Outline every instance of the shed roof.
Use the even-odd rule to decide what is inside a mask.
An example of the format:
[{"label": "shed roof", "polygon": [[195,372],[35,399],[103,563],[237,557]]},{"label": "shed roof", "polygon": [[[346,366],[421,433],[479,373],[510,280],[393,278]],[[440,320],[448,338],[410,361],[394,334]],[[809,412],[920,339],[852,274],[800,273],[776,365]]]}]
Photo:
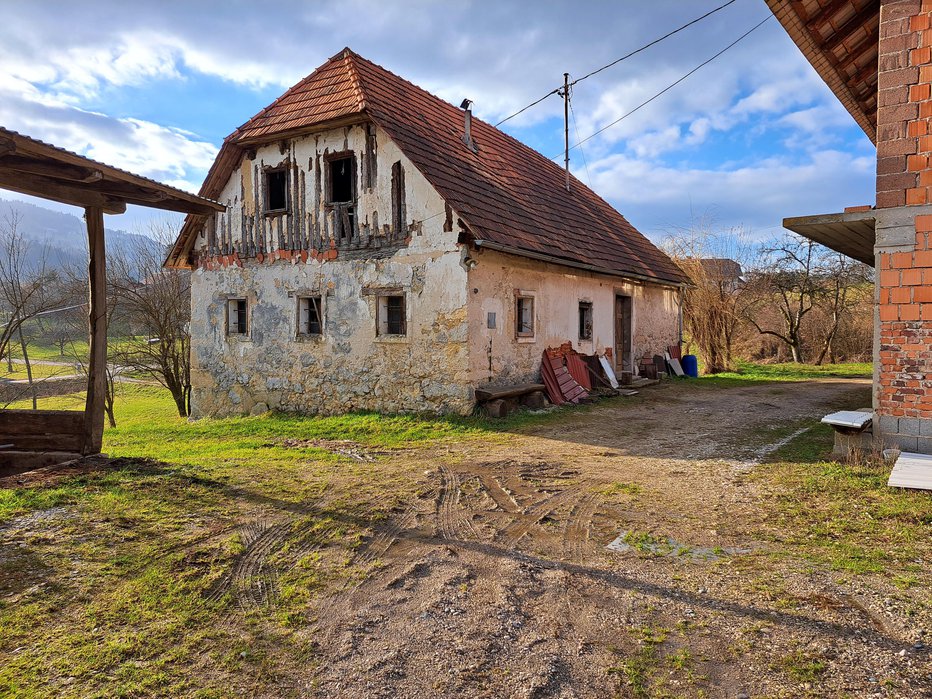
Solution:
[{"label": "shed roof", "polygon": [[872,141],[876,142],[879,24],[880,0],[766,0],[770,9],[808,60]]},{"label": "shed roof", "polygon": [[874,265],[875,223],[875,212],[871,208],[865,211],[859,210],[838,213],[786,218],[782,221],[784,227],[807,238],[854,259],[870,265]]},{"label": "shed roof", "polygon": [[[677,284],[684,278],[676,265],[602,198],[574,177],[567,193],[562,167],[482,120],[472,120],[472,134],[477,152],[463,143],[464,115],[463,111],[345,48],[231,134],[226,140],[200,192],[205,196],[217,197],[241,159],[245,147],[340,125],[370,121],[380,126],[461,218],[475,242],[480,245],[619,275]],[[184,266],[203,219],[188,217],[167,263]]]},{"label": "shed roof", "polygon": [[130,204],[201,215],[224,210],[224,206],[208,199],[96,161],[5,128],[0,127],[0,188],[81,207],[98,206],[108,213],[120,213]]}]

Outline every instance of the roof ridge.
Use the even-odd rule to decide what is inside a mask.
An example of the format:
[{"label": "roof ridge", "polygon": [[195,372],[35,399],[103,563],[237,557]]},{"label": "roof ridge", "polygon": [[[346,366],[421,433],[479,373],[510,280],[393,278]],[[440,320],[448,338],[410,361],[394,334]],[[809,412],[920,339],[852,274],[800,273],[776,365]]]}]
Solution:
[{"label": "roof ridge", "polygon": [[347,47],[343,51],[343,59],[350,75],[350,80],[355,94],[357,98],[358,111],[365,111],[367,107],[367,101],[365,91],[363,88],[361,79],[354,62],[362,58]]}]

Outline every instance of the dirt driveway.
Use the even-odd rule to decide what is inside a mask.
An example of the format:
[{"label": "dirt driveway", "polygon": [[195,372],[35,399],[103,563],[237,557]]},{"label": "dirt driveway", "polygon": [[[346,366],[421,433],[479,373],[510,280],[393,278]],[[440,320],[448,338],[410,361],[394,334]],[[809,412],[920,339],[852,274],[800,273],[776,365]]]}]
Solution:
[{"label": "dirt driveway", "polygon": [[885,600],[883,587],[868,587],[795,559],[772,556],[772,545],[757,537],[767,529],[767,496],[747,473],[805,420],[808,425],[831,409],[860,406],[869,396],[863,381],[828,380],[805,384],[773,384],[718,391],[677,392],[660,387],[639,404],[605,406],[497,445],[471,443],[455,448],[425,473],[425,491],[361,549],[360,560],[373,563],[370,574],[357,585],[320,601],[314,634],[323,660],[313,681],[316,694],[335,697],[382,697],[831,696],[932,696],[928,656],[911,649],[921,622],[901,616]]}]

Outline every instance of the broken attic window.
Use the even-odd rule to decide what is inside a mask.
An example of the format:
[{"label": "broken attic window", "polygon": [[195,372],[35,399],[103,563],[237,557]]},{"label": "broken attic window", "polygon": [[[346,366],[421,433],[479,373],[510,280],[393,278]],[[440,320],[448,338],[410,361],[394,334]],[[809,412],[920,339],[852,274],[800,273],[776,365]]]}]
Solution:
[{"label": "broken attic window", "polygon": [[579,340],[591,340],[593,332],[593,306],[591,302],[579,301]]},{"label": "broken attic window", "polygon": [[382,296],[378,297],[378,335],[406,335],[406,326],[405,297],[402,295],[394,295],[392,296]]},{"label": "broken attic window", "polygon": [[523,296],[517,298],[516,305],[516,332],[519,337],[534,337],[534,297]]},{"label": "broken attic window", "polygon": [[391,187],[392,221],[392,231],[397,236],[401,236],[407,229],[406,222],[405,199],[405,175],[403,167],[400,161],[396,161],[392,166]]},{"label": "broken attic window", "polygon": [[287,210],[287,172],[283,169],[267,170],[265,176],[266,212],[278,212]]},{"label": "broken attic window", "polygon": [[228,299],[227,304],[227,335],[246,335],[248,331],[248,307],[247,300],[242,297],[237,299]]},{"label": "broken attic window", "polygon": [[322,334],[322,322],[321,297],[317,296],[301,297],[298,300],[298,312],[299,316],[298,331],[299,335],[318,335]]},{"label": "broken attic window", "polygon": [[354,188],[354,180],[355,164],[353,155],[336,159],[330,160],[328,164],[329,194],[329,203],[333,204],[348,203],[355,201]]}]

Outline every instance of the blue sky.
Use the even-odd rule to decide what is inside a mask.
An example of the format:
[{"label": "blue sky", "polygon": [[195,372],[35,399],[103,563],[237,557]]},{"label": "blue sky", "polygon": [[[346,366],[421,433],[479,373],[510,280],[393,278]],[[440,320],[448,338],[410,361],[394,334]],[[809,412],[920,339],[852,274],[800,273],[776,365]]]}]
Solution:
[{"label": "blue sky", "polygon": [[[341,2],[209,2],[165,0],[157,3],[36,1],[5,3],[0,32],[0,125],[196,192],[224,136],[345,45],[453,103],[472,98],[476,115],[494,123],[561,84],[563,71],[579,77],[721,4],[725,0],[622,0],[595,2],[348,0]],[[654,102],[572,152],[572,170],[655,241],[702,218],[723,229],[744,228],[759,240],[778,233],[782,217],[827,212],[874,201],[874,148],[773,18],[738,45]],[[770,14],[763,0],[741,0],[672,38],[575,86],[571,143],[588,136],[652,96]],[[549,157],[560,153],[563,143],[562,100],[554,95],[502,127]],[[107,221],[110,228],[142,229],[153,212],[133,209]]]}]

